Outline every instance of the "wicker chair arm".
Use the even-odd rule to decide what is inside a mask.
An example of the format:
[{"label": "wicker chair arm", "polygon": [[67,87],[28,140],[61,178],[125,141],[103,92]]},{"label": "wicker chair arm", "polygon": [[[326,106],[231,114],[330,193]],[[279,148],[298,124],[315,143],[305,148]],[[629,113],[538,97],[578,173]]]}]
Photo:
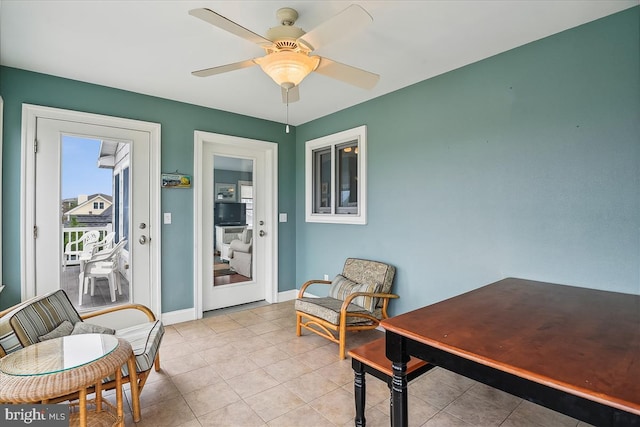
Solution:
[{"label": "wicker chair arm", "polygon": [[298,298],[302,298],[306,288],[313,284],[324,284],[329,285],[333,282],[326,280],[310,280],[306,282],[305,282],[300,289],[298,294]]},{"label": "wicker chair arm", "polygon": [[130,309],[136,309],[143,312],[148,318],[150,322],[156,321],[156,318],[153,312],[147,307],[143,305],[139,304],[125,304],[127,305],[122,305],[108,308],[85,314],[80,317],[85,320],[90,318],[123,310]]}]

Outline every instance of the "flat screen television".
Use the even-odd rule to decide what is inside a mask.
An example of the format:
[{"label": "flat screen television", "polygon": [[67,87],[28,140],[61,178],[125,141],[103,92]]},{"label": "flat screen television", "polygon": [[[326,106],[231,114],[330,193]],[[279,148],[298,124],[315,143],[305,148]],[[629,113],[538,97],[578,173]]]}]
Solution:
[{"label": "flat screen television", "polygon": [[214,206],[214,225],[246,225],[246,204],[240,203],[216,202]]}]

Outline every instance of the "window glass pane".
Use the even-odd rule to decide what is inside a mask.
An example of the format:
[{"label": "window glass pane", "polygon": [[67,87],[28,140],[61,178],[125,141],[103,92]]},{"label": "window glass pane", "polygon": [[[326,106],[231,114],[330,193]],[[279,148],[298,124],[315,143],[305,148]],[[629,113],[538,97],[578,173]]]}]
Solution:
[{"label": "window glass pane", "polygon": [[336,170],[337,178],[337,184],[336,188],[337,194],[337,213],[357,213],[358,203],[358,158],[357,142],[354,141],[337,147],[337,166]]},{"label": "window glass pane", "polygon": [[319,223],[354,224],[367,224],[366,180],[367,172],[367,160],[366,127],[365,125],[311,140],[305,141],[305,221]]},{"label": "window glass pane", "polygon": [[331,153],[330,149],[314,150],[314,193],[314,213],[331,213]]}]

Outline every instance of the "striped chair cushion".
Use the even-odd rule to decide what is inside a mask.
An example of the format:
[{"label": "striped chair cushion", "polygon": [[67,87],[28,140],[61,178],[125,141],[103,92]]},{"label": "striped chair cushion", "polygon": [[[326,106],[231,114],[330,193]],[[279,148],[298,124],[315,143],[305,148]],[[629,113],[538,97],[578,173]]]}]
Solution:
[{"label": "striped chair cushion", "polygon": [[[155,321],[137,325],[122,329],[116,331],[116,337],[122,338],[126,340],[131,344],[136,360],[136,368],[137,372],[143,372],[148,370],[152,367],[161,342],[162,337],[164,333],[164,329],[163,324],[159,321]],[[128,375],[128,370],[126,365],[122,367],[123,375]]]},{"label": "striped chair cushion", "polygon": [[[343,301],[329,297],[315,298],[303,297],[295,300],[295,310],[320,318],[334,325],[339,325],[340,317],[340,311]],[[373,313],[355,304],[350,304],[347,309],[349,313],[356,313],[373,315],[379,319],[381,316],[381,310],[377,309]],[[364,318],[354,317],[347,317],[347,325],[369,325],[374,322]]]},{"label": "striped chair cushion", "polygon": [[15,334],[8,321],[4,322],[0,321],[0,345],[2,352],[0,352],[0,356],[2,356],[3,351],[5,355],[13,352],[23,347]]},{"label": "striped chair cushion", "polygon": [[[381,285],[377,283],[357,283],[339,274],[335,278],[330,286],[329,297],[344,301],[348,295],[357,292],[361,292],[376,293],[380,291]],[[378,298],[367,296],[358,296],[352,300],[352,304],[354,304],[365,309],[370,312],[373,312],[378,302]]]},{"label": "striped chair cushion", "polygon": [[32,345],[39,342],[39,337],[47,334],[53,330],[65,320],[67,320],[73,324],[81,321],[80,317],[62,289],[32,301],[22,308],[11,317],[9,322],[22,346]]},{"label": "striped chair cushion", "polygon": [[11,326],[10,321],[13,315],[31,302],[38,299],[38,297],[36,297],[21,303],[13,307],[13,309],[0,318],[0,356],[11,353],[20,349],[23,347]]}]

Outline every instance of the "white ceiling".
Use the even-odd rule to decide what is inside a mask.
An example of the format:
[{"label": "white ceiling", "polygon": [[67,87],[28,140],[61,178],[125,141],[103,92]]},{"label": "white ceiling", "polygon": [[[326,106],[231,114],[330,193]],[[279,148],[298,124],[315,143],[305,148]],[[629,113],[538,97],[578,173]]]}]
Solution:
[{"label": "white ceiling", "polygon": [[261,35],[270,27],[278,25],[274,12],[280,7],[294,7],[300,15],[297,25],[308,31],[353,3],[361,5],[373,16],[373,23],[360,32],[318,49],[314,53],[380,74],[380,83],[372,90],[366,91],[312,72],[300,85],[301,100],[289,106],[289,123],[298,125],[513,48],[639,4],[639,0],[628,0],[400,1],[139,1],[93,0],[89,1],[31,0],[0,0],[0,64],[103,85],[285,123],[287,110],[281,101],[280,89],[258,66],[206,78],[193,77],[191,71],[262,56],[263,49],[187,14],[191,8],[206,7]]}]

